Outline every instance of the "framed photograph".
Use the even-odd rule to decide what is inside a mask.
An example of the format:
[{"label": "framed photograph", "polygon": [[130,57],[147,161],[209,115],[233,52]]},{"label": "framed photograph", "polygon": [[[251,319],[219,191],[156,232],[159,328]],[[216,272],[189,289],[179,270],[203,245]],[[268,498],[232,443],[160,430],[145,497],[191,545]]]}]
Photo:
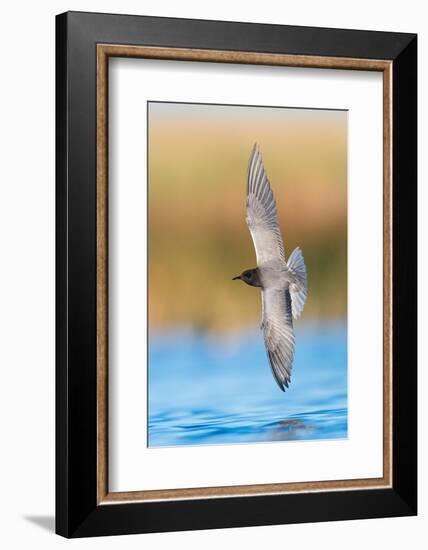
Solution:
[{"label": "framed photograph", "polygon": [[416,325],[416,97],[417,37],[409,34],[70,12],[56,16],[57,232],[56,510],[57,534],[74,537],[415,515],[417,510]]}]

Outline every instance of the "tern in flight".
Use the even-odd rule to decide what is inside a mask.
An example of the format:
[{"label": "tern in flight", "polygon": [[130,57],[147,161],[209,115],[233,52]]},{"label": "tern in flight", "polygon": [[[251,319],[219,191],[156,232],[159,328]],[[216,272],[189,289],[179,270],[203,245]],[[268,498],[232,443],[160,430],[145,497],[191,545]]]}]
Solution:
[{"label": "tern in flight", "polygon": [[262,300],[262,321],[261,328],[263,332],[265,345],[272,373],[278,385],[282,391],[289,387],[295,346],[295,338],[293,328],[293,318],[297,318],[302,312],[307,296],[307,275],[303,256],[299,247],[295,248],[286,262],[283,242],[278,221],[276,203],[262,160],[257,143],[253,149],[249,161],[247,185],[246,220],[254,244],[258,267],[243,271],[236,279],[240,279],[249,285],[261,288]]}]

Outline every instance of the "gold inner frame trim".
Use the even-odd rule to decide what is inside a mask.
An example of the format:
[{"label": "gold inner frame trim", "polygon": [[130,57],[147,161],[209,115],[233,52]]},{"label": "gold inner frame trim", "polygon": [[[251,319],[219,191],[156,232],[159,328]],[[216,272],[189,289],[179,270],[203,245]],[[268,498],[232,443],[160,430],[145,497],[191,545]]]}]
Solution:
[{"label": "gold inner frame trim", "polygon": [[[233,497],[257,495],[383,488],[392,486],[392,415],[393,411],[392,394],[392,75],[393,65],[391,61],[348,58],[227,51],[158,47],[97,44],[97,238],[97,503],[104,506],[110,503]],[[109,492],[108,483],[108,61],[109,57],[119,57],[246,64],[375,71],[383,72],[383,476],[379,478],[264,484],[232,486],[120,492]]]}]

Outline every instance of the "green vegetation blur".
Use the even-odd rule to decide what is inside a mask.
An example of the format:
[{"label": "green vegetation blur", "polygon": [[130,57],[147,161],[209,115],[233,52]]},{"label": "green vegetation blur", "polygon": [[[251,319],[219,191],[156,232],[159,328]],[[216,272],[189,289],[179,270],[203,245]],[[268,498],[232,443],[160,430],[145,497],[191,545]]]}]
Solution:
[{"label": "green vegetation blur", "polygon": [[308,271],[308,300],[300,322],[345,317],[347,304],[347,112],[336,111],[159,103],[150,103],[148,135],[149,184],[148,203],[149,227],[149,324],[151,328],[191,327],[202,330],[224,331],[249,327],[260,323],[260,291],[231,279],[245,269],[256,266],[255,252],[245,220],[246,182],[248,161],[254,142],[259,144],[267,173],[276,199],[280,224],[287,257],[297,245],[302,248]]}]

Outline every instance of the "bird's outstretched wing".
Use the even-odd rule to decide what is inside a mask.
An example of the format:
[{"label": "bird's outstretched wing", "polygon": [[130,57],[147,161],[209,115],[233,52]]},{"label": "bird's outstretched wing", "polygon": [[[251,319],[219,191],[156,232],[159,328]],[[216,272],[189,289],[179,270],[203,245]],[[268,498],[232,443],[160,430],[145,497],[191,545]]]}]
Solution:
[{"label": "bird's outstretched wing", "polygon": [[247,191],[247,214],[246,219],[253,241],[256,253],[258,267],[263,264],[272,260],[281,260],[285,261],[284,248],[277,216],[277,210],[274,196],[262,162],[262,158],[257,145],[254,145],[250,158],[248,170]]},{"label": "bird's outstretched wing", "polygon": [[292,307],[290,294],[288,290],[264,289],[262,292],[263,318],[261,327],[263,331],[265,344],[273,376],[281,390],[285,392],[285,387],[288,387],[290,381],[295,345],[295,340],[292,319]]}]

